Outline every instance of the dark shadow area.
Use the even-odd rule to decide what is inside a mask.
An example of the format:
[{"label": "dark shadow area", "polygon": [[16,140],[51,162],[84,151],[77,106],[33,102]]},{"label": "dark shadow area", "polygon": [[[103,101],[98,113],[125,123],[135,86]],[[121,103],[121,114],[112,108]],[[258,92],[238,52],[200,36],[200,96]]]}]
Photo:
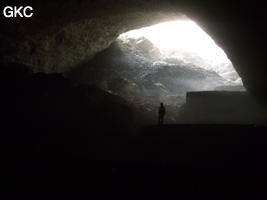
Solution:
[{"label": "dark shadow area", "polygon": [[75,194],[76,199],[85,195],[85,193],[81,193],[89,184],[99,192],[104,181],[108,181],[111,174],[112,149],[118,145],[128,135],[124,134],[131,131],[132,115],[131,111],[122,99],[101,90],[93,86],[84,85],[76,86],[59,74],[48,74],[41,73],[33,74],[24,66],[16,64],[9,64],[0,68],[1,113],[0,132],[1,182],[1,193],[9,199],[15,199],[22,195],[31,199],[73,199]]},{"label": "dark shadow area", "polygon": [[266,157],[267,149],[266,126],[243,125],[169,125],[144,127],[139,129],[132,129],[132,114],[126,103],[120,98],[98,89],[94,86],[76,86],[59,74],[32,74],[22,66],[11,64],[7,67],[1,67],[1,134],[0,143],[2,195],[7,195],[9,199],[14,199],[24,196],[28,199],[107,199],[171,199],[184,198],[189,199],[202,197],[212,199],[221,199],[228,198],[230,194],[235,198],[249,197],[253,198],[264,193],[265,188],[261,181],[266,178]]},{"label": "dark shadow area", "polygon": [[117,192],[121,194],[124,198],[135,199],[137,198],[144,199],[150,198],[155,199],[174,199],[183,198],[188,199],[203,198],[207,199],[250,198],[257,198],[262,196],[265,192],[263,181],[266,177],[266,127],[258,127],[251,125],[167,125],[160,127],[157,126],[144,128],[141,135],[135,141],[128,145],[117,160],[116,167],[113,171],[113,180]]},{"label": "dark shadow area", "polygon": [[1,67],[1,104],[2,106],[1,119],[4,125],[9,127],[9,124],[29,128],[88,128],[94,130],[94,128],[101,128],[100,124],[108,124],[115,128],[124,128],[130,125],[131,119],[131,110],[127,106],[123,99],[103,91],[97,88],[93,85],[82,85],[76,86],[69,80],[65,78],[60,74],[46,74],[42,73],[32,74],[23,66],[15,64],[11,64],[5,67]]}]

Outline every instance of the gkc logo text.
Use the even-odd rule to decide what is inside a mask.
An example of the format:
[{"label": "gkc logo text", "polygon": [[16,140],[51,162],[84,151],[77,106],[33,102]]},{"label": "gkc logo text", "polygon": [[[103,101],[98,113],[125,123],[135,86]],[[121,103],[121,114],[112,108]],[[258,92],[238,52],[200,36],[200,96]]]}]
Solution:
[{"label": "gkc logo text", "polygon": [[9,18],[18,18],[18,17],[22,18],[26,17],[24,18],[29,18],[33,16],[33,8],[30,6],[12,6],[14,7],[10,6],[6,6],[5,8],[4,6],[3,13],[4,17]]}]

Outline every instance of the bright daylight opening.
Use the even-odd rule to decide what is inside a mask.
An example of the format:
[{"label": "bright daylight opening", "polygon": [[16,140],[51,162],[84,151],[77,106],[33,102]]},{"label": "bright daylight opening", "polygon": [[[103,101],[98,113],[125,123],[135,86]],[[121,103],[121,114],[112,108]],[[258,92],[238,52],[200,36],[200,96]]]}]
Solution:
[{"label": "bright daylight opening", "polygon": [[172,21],[155,25],[137,30],[130,31],[119,36],[117,40],[112,43],[109,48],[97,55],[95,59],[90,63],[90,66],[100,66],[95,68],[87,68],[88,71],[82,72],[80,74],[88,74],[85,78],[86,83],[95,84],[100,88],[108,92],[121,97],[128,102],[138,119],[142,117],[142,122],[154,123],[155,110],[158,106],[160,102],[164,102],[168,110],[168,115],[166,115],[166,123],[178,123],[183,109],[181,109],[187,100],[185,95],[189,92],[210,91],[245,91],[241,79],[235,70],[231,62],[221,48],[217,46],[210,36],[205,33],[194,21],[184,19]]},{"label": "bright daylight opening", "polygon": [[176,59],[181,61],[185,64],[192,64],[199,67],[215,72],[226,80],[229,85],[235,86],[239,86],[243,85],[241,79],[234,69],[232,64],[223,50],[218,46],[216,44],[211,37],[200,28],[194,21],[186,19],[167,22],[136,30],[130,31],[119,36],[120,39],[127,39],[131,38],[136,39],[142,37],[144,37],[154,44],[159,50],[162,55],[164,59],[171,58]]}]

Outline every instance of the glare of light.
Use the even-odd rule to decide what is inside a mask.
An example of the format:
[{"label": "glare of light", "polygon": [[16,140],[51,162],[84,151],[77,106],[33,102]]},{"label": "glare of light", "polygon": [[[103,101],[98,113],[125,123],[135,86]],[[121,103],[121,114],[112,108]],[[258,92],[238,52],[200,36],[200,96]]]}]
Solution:
[{"label": "glare of light", "polygon": [[[235,70],[231,62],[228,58],[224,51],[219,47],[209,35],[204,31],[193,21],[189,19],[184,19],[162,23],[147,27],[135,30],[130,31],[120,35],[119,38],[136,38],[145,37],[150,41],[159,49],[163,56],[168,57],[172,57],[180,59],[185,61],[187,60],[191,61],[198,66],[206,69],[214,71],[224,78],[229,81],[233,81],[237,84],[243,84],[241,79]],[[202,59],[204,62],[199,63],[194,63],[196,56]],[[191,57],[186,58],[187,55],[191,55]],[[235,80],[231,79],[234,75]],[[231,76],[228,74],[232,74]]]},{"label": "glare of light", "polygon": [[230,63],[230,61],[227,57],[223,50],[217,46],[211,37],[206,33],[192,20],[179,20],[167,22],[136,30],[130,31],[126,33],[121,35],[120,37],[125,37],[136,38],[142,36],[146,37],[149,40],[163,53],[167,53],[171,51],[182,52],[187,52],[196,54],[206,59],[209,59],[216,63],[225,62]]}]

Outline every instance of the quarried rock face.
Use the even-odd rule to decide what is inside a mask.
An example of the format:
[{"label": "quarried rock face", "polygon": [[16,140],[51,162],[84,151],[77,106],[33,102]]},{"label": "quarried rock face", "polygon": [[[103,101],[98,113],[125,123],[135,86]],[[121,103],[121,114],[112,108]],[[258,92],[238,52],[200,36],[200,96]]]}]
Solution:
[{"label": "quarried rock face", "polygon": [[266,113],[267,109],[263,106],[255,99],[250,96],[247,92],[233,91],[216,91],[208,92],[192,92],[187,94],[187,102],[181,109],[180,115],[178,121],[184,124],[266,124]]}]

